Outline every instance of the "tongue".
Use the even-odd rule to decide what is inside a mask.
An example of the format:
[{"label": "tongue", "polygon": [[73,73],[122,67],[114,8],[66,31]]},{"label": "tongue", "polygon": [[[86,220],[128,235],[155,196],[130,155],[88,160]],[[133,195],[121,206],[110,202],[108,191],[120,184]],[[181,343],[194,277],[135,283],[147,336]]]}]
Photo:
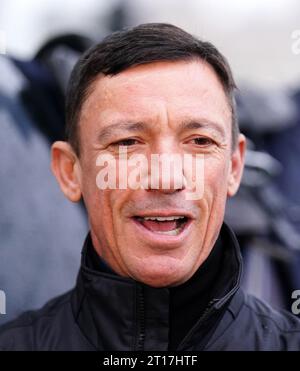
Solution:
[{"label": "tongue", "polygon": [[165,232],[173,230],[177,228],[177,224],[176,221],[159,221],[143,220],[141,223],[148,229],[155,232]]}]

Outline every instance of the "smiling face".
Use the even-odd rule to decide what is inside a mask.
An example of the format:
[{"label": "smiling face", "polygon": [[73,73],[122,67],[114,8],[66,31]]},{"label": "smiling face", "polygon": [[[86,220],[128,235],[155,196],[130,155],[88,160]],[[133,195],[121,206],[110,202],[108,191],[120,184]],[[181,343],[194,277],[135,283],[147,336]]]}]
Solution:
[{"label": "smiling face", "polygon": [[[156,287],[174,286],[183,283],[191,277],[208,256],[217,238],[223,221],[226,198],[234,194],[238,187],[242,171],[245,140],[241,134],[236,149],[232,151],[231,124],[231,111],[222,86],[213,69],[203,61],[157,62],[130,68],[114,76],[99,76],[91,87],[91,91],[82,108],[79,126],[80,146],[81,150],[79,160],[67,144],[60,142],[53,145],[53,169],[65,194],[75,202],[82,193],[88,213],[93,243],[97,251],[116,273]],[[99,169],[96,165],[97,156],[107,154],[113,156],[121,169],[123,165],[118,156],[120,146],[126,147],[128,155],[141,154],[148,159],[154,154],[201,155],[204,159],[204,195],[198,200],[188,200],[186,186],[168,188],[161,186],[157,189],[112,189],[100,190],[95,183]],[[183,177],[190,171],[183,166]]]}]

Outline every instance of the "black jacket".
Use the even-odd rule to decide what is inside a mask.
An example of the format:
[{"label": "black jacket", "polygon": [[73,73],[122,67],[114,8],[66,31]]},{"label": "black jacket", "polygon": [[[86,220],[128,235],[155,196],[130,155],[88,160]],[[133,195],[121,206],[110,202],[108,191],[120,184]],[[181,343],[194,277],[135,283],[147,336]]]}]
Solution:
[{"label": "black jacket", "polygon": [[[126,278],[120,277],[105,269],[100,272],[92,268],[87,262],[86,243],[83,250],[82,263],[76,286],[72,291],[49,302],[41,310],[26,313],[16,320],[0,328],[0,350],[154,350],[169,350],[169,320],[171,288],[153,288]],[[265,303],[243,292],[239,286],[241,274],[241,259],[238,245],[234,233],[224,224],[221,232],[223,243],[223,262],[218,281],[214,288],[214,296],[200,313],[194,324],[178,345],[176,350],[300,350],[300,321],[286,311],[276,311]],[[190,308],[186,308],[186,314],[188,317]]]}]

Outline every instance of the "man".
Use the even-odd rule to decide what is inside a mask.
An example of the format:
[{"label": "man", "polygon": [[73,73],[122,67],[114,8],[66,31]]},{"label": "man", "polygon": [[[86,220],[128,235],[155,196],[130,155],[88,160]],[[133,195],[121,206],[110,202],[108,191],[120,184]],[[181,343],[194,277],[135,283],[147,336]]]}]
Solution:
[{"label": "man", "polygon": [[[264,303],[242,292],[239,286],[241,274],[241,259],[238,244],[232,231],[223,222],[226,199],[236,194],[242,174],[245,149],[245,137],[239,133],[234,105],[233,93],[235,85],[229,66],[223,56],[209,43],[200,41],[177,27],[164,24],[145,24],[132,29],[115,33],[83,55],[73,71],[67,94],[66,114],[68,142],[55,142],[52,147],[52,168],[63,192],[70,201],[78,202],[82,196],[89,216],[90,232],[84,244],[80,272],[75,290],[51,301],[39,311],[24,314],[21,318],[3,328],[0,333],[0,345],[1,349],[52,350],[300,350],[300,325],[298,320],[288,313],[275,311]],[[166,172],[161,165],[169,158],[176,158],[168,183],[165,179]]]}]

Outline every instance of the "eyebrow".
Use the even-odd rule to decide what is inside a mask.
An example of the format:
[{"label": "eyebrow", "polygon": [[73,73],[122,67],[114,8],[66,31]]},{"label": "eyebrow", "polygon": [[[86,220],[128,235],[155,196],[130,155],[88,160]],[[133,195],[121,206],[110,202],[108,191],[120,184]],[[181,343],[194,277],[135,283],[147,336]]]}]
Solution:
[{"label": "eyebrow", "polygon": [[[129,133],[150,130],[151,126],[145,122],[118,122],[107,126],[101,129],[98,133],[97,137],[99,141],[104,141],[108,139],[117,132],[124,132],[124,131]],[[180,124],[179,129],[180,131],[187,130],[191,130],[207,128],[217,132],[225,139],[225,132],[223,126],[211,121],[205,120],[201,121],[203,120],[191,119],[190,118],[185,120]]]},{"label": "eyebrow", "polygon": [[105,140],[109,138],[114,134],[117,132],[123,131],[130,132],[136,132],[147,129],[149,125],[145,123],[141,122],[131,123],[133,122],[118,122],[120,123],[115,123],[103,128],[99,131],[97,136],[99,140]]},{"label": "eyebrow", "polygon": [[205,129],[210,129],[219,133],[222,137],[223,138],[225,138],[225,131],[222,125],[218,124],[215,122],[206,119],[202,121],[203,120],[191,119],[187,119],[182,122],[180,126],[181,131],[182,130],[186,130]]}]

